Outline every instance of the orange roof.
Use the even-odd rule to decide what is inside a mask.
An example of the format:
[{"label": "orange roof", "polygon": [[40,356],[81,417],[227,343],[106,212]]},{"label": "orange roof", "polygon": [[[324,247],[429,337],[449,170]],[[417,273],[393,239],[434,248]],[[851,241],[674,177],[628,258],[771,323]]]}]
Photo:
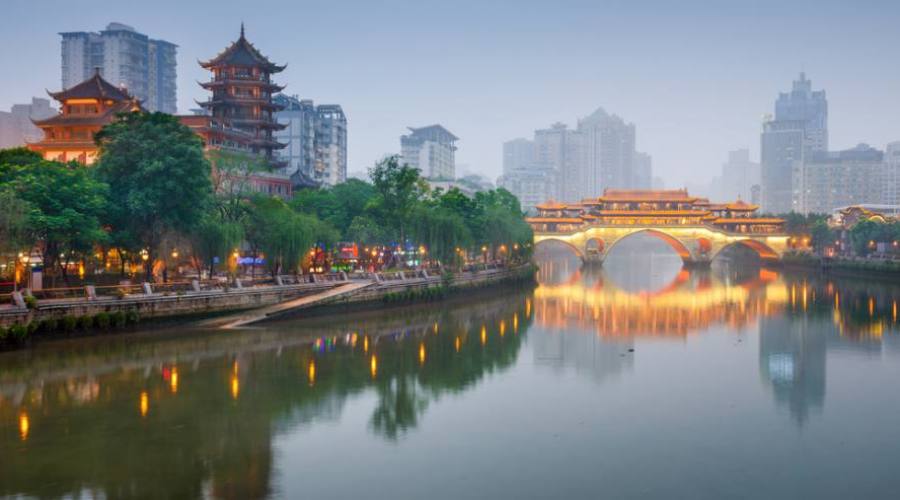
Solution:
[{"label": "orange roof", "polygon": [[602,216],[702,216],[700,217],[709,215],[708,211],[694,210],[605,210],[598,213]]},{"label": "orange roof", "polygon": [[784,219],[776,218],[719,218],[714,221],[715,224],[730,223],[773,224],[781,224],[785,222]]},{"label": "orange roof", "polygon": [[729,203],[725,205],[728,210],[737,211],[756,211],[760,206],[749,204],[740,199],[735,202]]},{"label": "orange roof", "polygon": [[552,217],[551,217],[532,217],[530,218],[526,218],[526,222],[533,223],[570,223],[579,224],[583,222],[583,220],[579,218]]},{"label": "orange roof", "polygon": [[598,198],[602,201],[662,201],[695,202],[698,198],[692,197],[688,194],[686,189],[670,190],[636,190],[614,189],[605,189],[602,196]]},{"label": "orange roof", "polygon": [[559,203],[553,200],[549,200],[549,201],[535,206],[536,209],[541,210],[562,210],[567,208],[567,206],[561,203]]}]

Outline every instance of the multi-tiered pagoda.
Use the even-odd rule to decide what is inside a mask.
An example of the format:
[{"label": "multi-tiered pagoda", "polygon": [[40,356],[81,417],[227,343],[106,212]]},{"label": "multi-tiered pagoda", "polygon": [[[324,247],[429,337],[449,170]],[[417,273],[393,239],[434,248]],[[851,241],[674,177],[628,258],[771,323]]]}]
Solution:
[{"label": "multi-tiered pagoda", "polygon": [[98,69],[92,77],[72,87],[59,92],[47,92],[51,97],[60,103],[60,113],[53,117],[33,122],[44,132],[44,138],[39,142],[27,144],[28,148],[42,155],[45,159],[64,162],[75,161],[89,166],[97,160],[98,147],[94,139],[95,134],[104,126],[112,122],[118,113],[137,111],[142,109],[139,101],[129,94],[126,89],[116,87],[102,78]]},{"label": "multi-tiered pagoda", "polygon": [[202,87],[212,92],[211,99],[197,103],[209,112],[210,118],[209,129],[204,132],[208,147],[246,151],[265,158],[271,165],[278,166],[272,151],[286,147],[273,138],[273,131],[286,127],[277,123],[274,113],[283,108],[272,100],[272,96],[284,88],[271,81],[271,75],[281,72],[286,67],[274,64],[257,50],[245,37],[243,24],[239,39],[214,58],[199,64],[213,73],[211,81],[200,83]]}]

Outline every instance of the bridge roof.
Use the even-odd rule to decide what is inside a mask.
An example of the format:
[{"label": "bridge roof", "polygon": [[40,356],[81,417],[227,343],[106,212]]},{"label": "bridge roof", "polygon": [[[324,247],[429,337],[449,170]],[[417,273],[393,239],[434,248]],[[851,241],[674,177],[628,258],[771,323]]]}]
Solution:
[{"label": "bridge roof", "polygon": [[526,222],[533,223],[581,223],[584,221],[580,218],[554,217],[533,217],[529,218],[526,218]]},{"label": "bridge roof", "polygon": [[745,224],[749,223],[764,224],[781,224],[785,222],[784,219],[776,218],[755,218],[742,217],[738,218],[719,218],[715,219],[714,224],[729,223],[743,223]]},{"label": "bridge roof", "polygon": [[599,216],[606,217],[633,216],[697,216],[701,217],[709,215],[709,212],[705,210],[603,210],[598,212]]},{"label": "bridge roof", "polygon": [[[535,208],[539,210],[561,210],[569,208],[566,204],[556,202],[556,201],[551,200],[544,203],[536,205]],[[580,208],[579,206],[575,208]]]},{"label": "bridge roof", "polygon": [[605,189],[602,196],[598,197],[600,201],[619,202],[629,201],[648,202],[681,202],[692,203],[697,201],[698,197],[693,197],[688,194],[686,189],[668,190],[636,190],[614,189]]}]

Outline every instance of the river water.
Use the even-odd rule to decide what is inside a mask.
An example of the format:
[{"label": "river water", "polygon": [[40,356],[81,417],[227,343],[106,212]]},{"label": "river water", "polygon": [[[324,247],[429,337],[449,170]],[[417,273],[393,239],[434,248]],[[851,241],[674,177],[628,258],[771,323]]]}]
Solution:
[{"label": "river water", "polygon": [[761,268],[742,256],[716,263],[711,270],[683,270],[676,255],[666,250],[642,251],[624,246],[599,269],[581,269],[567,253],[542,257],[537,288],[483,291],[446,302],[281,321],[245,331],[206,331],[186,325],[131,333],[41,343],[31,349],[0,354],[0,496],[108,498],[259,498],[897,498],[900,483],[900,326],[897,315],[900,283],[822,277]]}]

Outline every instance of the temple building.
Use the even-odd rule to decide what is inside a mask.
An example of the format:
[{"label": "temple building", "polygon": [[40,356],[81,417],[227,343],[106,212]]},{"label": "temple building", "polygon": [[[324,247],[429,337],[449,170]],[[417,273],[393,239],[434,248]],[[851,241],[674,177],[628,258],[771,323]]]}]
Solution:
[{"label": "temple building", "polygon": [[285,125],[278,123],[274,114],[283,107],[273,100],[273,95],[285,88],[272,81],[271,76],[282,71],[286,67],[275,64],[257,50],[245,37],[244,28],[242,24],[239,38],[214,58],[199,64],[212,73],[211,80],[200,84],[203,88],[213,93],[208,100],[197,103],[205,110],[205,114],[181,118],[183,122],[204,138],[207,149],[246,154],[250,160],[248,164],[257,161],[264,165],[262,171],[247,171],[242,177],[253,191],[289,198],[292,191],[290,177],[280,172],[288,164],[276,156],[274,152],[287,146],[274,138],[273,131],[285,129]]},{"label": "temple building", "polygon": [[92,77],[70,88],[56,93],[48,92],[51,97],[60,103],[60,113],[47,119],[33,121],[35,125],[43,131],[44,137],[41,141],[28,144],[28,148],[41,154],[45,159],[64,162],[76,161],[89,166],[97,160],[98,148],[93,137],[104,126],[112,122],[118,113],[142,110],[140,102],[123,89],[112,85],[95,72]]},{"label": "temple building", "polygon": [[536,232],[569,232],[582,230],[593,225],[612,226],[705,226],[735,233],[779,233],[783,231],[783,219],[754,217],[759,207],[740,200],[730,203],[711,203],[708,199],[691,196],[685,189],[673,190],[631,190],[605,189],[601,197],[586,199],[578,203],[563,204],[551,201],[536,206],[538,216],[527,219]]}]

